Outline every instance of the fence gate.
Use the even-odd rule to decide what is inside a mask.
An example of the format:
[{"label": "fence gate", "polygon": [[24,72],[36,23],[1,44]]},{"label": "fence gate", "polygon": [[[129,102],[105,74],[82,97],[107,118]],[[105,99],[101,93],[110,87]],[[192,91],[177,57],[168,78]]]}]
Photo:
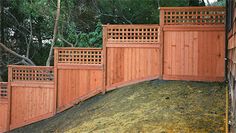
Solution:
[{"label": "fence gate", "polygon": [[147,80],[155,79],[160,77],[161,71],[161,56],[160,33],[160,29],[159,25],[105,25],[103,28],[103,47],[105,54],[106,59],[105,61],[106,67],[105,65],[106,71],[106,89],[109,90],[122,86],[142,81]]},{"label": "fence gate", "polygon": [[9,106],[10,112],[10,129],[18,128],[23,126],[52,116],[55,114],[56,104],[54,82],[53,67],[25,66],[8,66],[8,83],[10,87],[9,89],[10,107]]},{"label": "fence gate", "polygon": [[168,7],[163,7],[165,8],[161,8],[161,15],[160,24],[163,28],[164,40],[164,69],[163,78],[167,80],[186,80],[209,81],[224,81],[224,70],[225,44],[225,31],[224,27],[225,13],[225,7],[176,7],[172,8]]},{"label": "fence gate", "polygon": [[103,91],[104,91],[104,81],[103,56],[102,49],[94,48],[89,49],[87,48],[55,48],[54,54],[54,58],[55,78],[57,82],[55,83],[58,91],[57,94],[57,111],[62,111],[68,108],[81,101],[91,97]]}]

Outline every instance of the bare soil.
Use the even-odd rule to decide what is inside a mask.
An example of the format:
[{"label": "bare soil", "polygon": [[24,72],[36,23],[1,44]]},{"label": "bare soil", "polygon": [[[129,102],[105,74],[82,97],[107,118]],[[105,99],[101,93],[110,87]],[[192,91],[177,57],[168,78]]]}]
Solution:
[{"label": "bare soil", "polygon": [[130,132],[134,133],[139,132],[170,133],[174,132],[181,133],[195,132],[193,133],[219,133],[224,132],[225,128],[225,86],[221,83],[206,83],[198,82],[176,81],[164,81],[157,80],[153,81],[145,82],[125,87],[109,92],[104,95],[101,94],[85,101],[59,114],[52,118],[14,130],[13,133],[32,133],[69,132],[67,133],[94,132],[110,133],[117,132],[121,133],[124,132]]}]

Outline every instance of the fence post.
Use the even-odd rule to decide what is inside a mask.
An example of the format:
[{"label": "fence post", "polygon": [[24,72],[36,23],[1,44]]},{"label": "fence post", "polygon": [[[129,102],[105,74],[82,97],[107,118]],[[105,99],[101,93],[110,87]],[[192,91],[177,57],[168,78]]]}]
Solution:
[{"label": "fence post", "polygon": [[165,26],[164,25],[164,17],[165,13],[164,15],[164,9],[160,8],[159,7],[160,13],[160,17],[158,18],[160,18],[159,22],[161,27]]},{"label": "fence post", "polygon": [[160,29],[159,33],[160,41],[159,39],[160,43],[160,79],[163,79],[164,71],[164,33],[163,29],[164,25],[164,9],[160,8],[160,15],[159,19],[160,17],[159,23],[160,21]]},{"label": "fence post", "polygon": [[58,61],[58,48],[54,48],[54,80],[53,78],[54,82],[54,105],[55,103],[54,108],[54,112],[52,113],[56,114],[57,110],[57,104],[58,100],[57,102],[58,90],[58,86],[57,88],[58,85],[57,80],[58,82],[57,78],[58,80],[57,76],[58,77],[57,73],[58,73],[57,67]]},{"label": "fence post", "polygon": [[8,95],[7,93],[8,97],[7,95],[8,99],[8,107],[7,122],[7,131],[10,131],[11,117],[11,89],[12,75],[12,66],[10,65],[8,65],[8,83],[7,87],[8,91],[7,89]]},{"label": "fence post", "polygon": [[107,26],[105,25],[103,25],[103,51],[102,49],[103,53],[103,63],[102,61],[103,65],[103,93],[107,92],[106,91],[106,87],[107,83],[106,84],[107,76],[106,63],[106,59],[107,53],[106,55],[107,49],[106,51],[107,36]]}]

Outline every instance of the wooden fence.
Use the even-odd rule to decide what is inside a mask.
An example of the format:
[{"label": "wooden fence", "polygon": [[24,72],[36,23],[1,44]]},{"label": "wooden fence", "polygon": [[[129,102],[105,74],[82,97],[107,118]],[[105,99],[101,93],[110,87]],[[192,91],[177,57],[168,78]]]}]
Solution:
[{"label": "wooden fence", "polygon": [[101,92],[104,91],[104,79],[103,58],[103,54],[102,49],[93,48],[88,49],[84,48],[55,48],[54,54],[54,58],[55,78],[55,85],[57,89],[58,93],[57,98],[57,109],[59,112],[64,110],[83,100],[84,100]]},{"label": "wooden fence", "polygon": [[0,82],[0,132],[6,132],[8,129],[8,112],[9,114],[8,108],[9,104],[8,103],[8,98],[7,85],[9,85],[5,82]]},{"label": "wooden fence", "polygon": [[[54,67],[15,66],[9,66],[8,83],[0,83],[0,132],[2,132],[29,124],[52,116],[59,112],[69,108],[81,101],[91,97],[99,93],[111,90],[123,86],[147,80],[157,79],[157,78],[169,80],[186,80],[209,81],[224,81],[224,28],[225,10],[221,7],[183,7],[179,8],[161,8],[160,13],[160,25],[155,24],[149,25],[103,25],[103,48],[55,48],[54,53]],[[229,49],[234,48],[234,39],[230,38]],[[235,52],[231,50],[230,55],[231,62],[235,63],[233,57]],[[231,73],[234,73],[236,68],[231,63],[230,66]]]},{"label": "wooden fence", "polygon": [[9,110],[10,113],[9,118],[10,129],[12,129],[26,125],[43,119],[48,118],[54,115],[56,110],[56,90],[54,87],[54,74],[53,67],[42,67],[36,66],[38,67],[28,66],[9,66],[8,71],[8,83],[9,89],[8,87],[9,101],[10,105]]},{"label": "wooden fence", "polygon": [[225,53],[225,28],[224,24],[225,20],[225,9],[222,7],[181,7],[175,8],[170,7],[166,8],[161,8],[160,13],[161,15],[160,24],[163,28],[164,40],[164,62],[163,79],[170,80],[185,80],[208,81],[224,81]]},{"label": "wooden fence", "polygon": [[110,90],[122,86],[145,80],[149,80],[158,78],[161,74],[160,67],[161,69],[161,63],[160,40],[160,29],[159,25],[107,25],[103,27],[103,48],[105,53],[106,61],[105,65],[106,69],[106,90]]}]

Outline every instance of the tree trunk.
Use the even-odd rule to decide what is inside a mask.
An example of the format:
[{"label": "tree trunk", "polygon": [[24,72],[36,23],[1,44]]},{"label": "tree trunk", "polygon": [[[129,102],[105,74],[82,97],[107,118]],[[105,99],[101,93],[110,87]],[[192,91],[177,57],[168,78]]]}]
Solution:
[{"label": "tree trunk", "polygon": [[[4,30],[4,0],[1,0],[1,6],[0,4],[1,11],[0,9],[1,15],[0,14],[1,19],[0,26],[1,24],[0,28],[1,32],[1,41],[0,42],[3,43],[4,43],[5,39]],[[2,55],[3,55],[2,52],[3,52],[1,46],[0,48],[0,69],[2,67],[2,63],[1,65],[2,59],[3,58]],[[0,71],[0,75],[1,77],[1,73]]]},{"label": "tree trunk", "polygon": [[52,58],[53,50],[54,45],[56,41],[56,37],[58,29],[58,22],[60,14],[60,0],[58,0],[57,3],[57,9],[55,21],[54,28],[53,36],[52,43],[50,49],[48,58],[46,64],[46,66],[50,66],[50,62]]},{"label": "tree trunk", "polygon": [[211,6],[210,2],[208,1],[210,0],[206,0],[209,7],[210,6]]},{"label": "tree trunk", "polygon": [[4,43],[5,39],[4,32],[4,0],[1,0],[1,43],[5,44]]}]

